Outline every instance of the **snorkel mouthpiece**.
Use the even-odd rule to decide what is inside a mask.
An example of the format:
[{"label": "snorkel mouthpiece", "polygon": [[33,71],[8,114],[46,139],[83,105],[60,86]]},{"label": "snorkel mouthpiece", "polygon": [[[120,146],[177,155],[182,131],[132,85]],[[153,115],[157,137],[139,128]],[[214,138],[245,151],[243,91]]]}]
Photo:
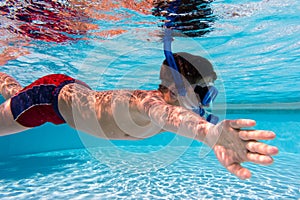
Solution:
[{"label": "snorkel mouthpiece", "polygon": [[215,125],[219,122],[219,117],[215,116],[217,115],[209,114],[206,119],[207,121]]},{"label": "snorkel mouthpiece", "polygon": [[195,107],[194,106],[193,111],[202,117],[204,117],[206,120],[207,121],[213,124],[217,124],[219,121],[219,117],[216,117],[218,116],[212,114],[199,106],[200,107]]}]

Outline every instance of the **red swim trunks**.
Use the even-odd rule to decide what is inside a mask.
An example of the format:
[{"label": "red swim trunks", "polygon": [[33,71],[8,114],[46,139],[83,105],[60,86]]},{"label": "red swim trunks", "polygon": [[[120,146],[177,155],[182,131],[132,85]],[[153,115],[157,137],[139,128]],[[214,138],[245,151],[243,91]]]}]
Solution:
[{"label": "red swim trunks", "polygon": [[43,124],[47,122],[51,122],[55,124],[61,124],[65,123],[65,121],[59,112],[58,107],[58,96],[61,89],[66,85],[72,83],[77,83],[85,86],[89,88],[89,86],[85,83],[68,76],[61,74],[52,74],[43,77],[35,81],[23,89],[11,98],[11,110],[14,118],[17,122],[26,127],[35,127]]}]

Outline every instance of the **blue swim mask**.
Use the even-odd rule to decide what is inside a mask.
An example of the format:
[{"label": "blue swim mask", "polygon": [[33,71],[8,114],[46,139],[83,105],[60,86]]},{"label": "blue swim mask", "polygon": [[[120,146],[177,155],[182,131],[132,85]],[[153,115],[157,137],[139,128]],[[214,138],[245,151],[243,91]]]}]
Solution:
[{"label": "blue swim mask", "polygon": [[200,100],[199,106],[193,108],[192,110],[196,113],[203,117],[209,122],[213,124],[217,124],[219,120],[218,116],[215,115],[205,110],[202,106],[207,106],[214,101],[218,94],[218,91],[216,87],[215,88],[212,82],[207,83],[209,84],[197,84],[194,89],[195,94],[198,95],[198,96]]}]

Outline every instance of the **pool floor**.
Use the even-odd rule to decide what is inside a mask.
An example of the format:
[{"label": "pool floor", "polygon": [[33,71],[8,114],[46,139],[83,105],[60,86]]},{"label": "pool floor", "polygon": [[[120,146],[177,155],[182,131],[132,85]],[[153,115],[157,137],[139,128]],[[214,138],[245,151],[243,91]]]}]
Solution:
[{"label": "pool floor", "polygon": [[[106,147],[108,148],[95,148],[91,151],[86,149],[78,149],[35,154],[23,156],[16,156],[0,162],[0,199],[126,199],[216,199],[220,198],[233,199],[300,199],[299,165],[300,161],[298,154],[284,152],[276,156],[275,163],[267,167],[263,166],[247,165],[254,174],[250,180],[242,181],[228,173],[217,161],[211,152],[204,156],[200,153],[201,147],[189,147],[185,150],[175,146],[169,153],[185,152],[169,165],[159,166],[159,160],[151,160],[142,154],[137,154],[130,160],[119,160],[116,154],[112,160],[104,156],[102,162],[94,152],[101,154],[109,151],[112,157],[116,148]],[[127,146],[119,148],[123,151],[131,152],[131,150],[143,152],[148,151],[156,151],[161,147],[155,146],[139,146],[133,147]]]}]

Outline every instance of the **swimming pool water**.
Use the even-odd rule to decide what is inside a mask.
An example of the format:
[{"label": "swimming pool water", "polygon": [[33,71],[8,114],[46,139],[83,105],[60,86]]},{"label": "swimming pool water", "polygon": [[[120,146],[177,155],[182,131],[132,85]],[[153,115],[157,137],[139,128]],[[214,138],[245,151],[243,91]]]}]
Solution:
[{"label": "swimming pool water", "polygon": [[[253,177],[246,181],[240,181],[223,169],[212,154],[199,143],[181,138],[178,143],[170,145],[174,138],[174,134],[166,133],[141,141],[121,141],[109,142],[95,139],[73,130],[66,126],[54,126],[49,124],[21,133],[0,138],[0,199],[170,199],[300,199],[299,169],[300,161],[300,90],[300,54],[299,17],[300,5],[297,0],[274,0],[260,1],[254,0],[230,1],[212,1],[211,6],[216,19],[211,25],[211,31],[201,37],[194,38],[186,37],[176,37],[173,43],[173,51],[184,51],[205,56],[214,62],[219,78],[216,84],[220,91],[216,105],[224,106],[226,118],[251,118],[257,120],[257,129],[273,130],[277,135],[277,139],[268,143],[279,147],[280,153],[275,158],[275,163],[270,166],[247,165],[253,172]],[[87,39],[74,42],[56,43],[33,40],[25,44],[9,41],[7,45],[13,45],[27,49],[30,53],[9,61],[1,67],[1,71],[12,74],[23,86],[48,73],[64,73],[85,81],[94,89],[100,90],[122,88],[156,89],[159,83],[158,74],[163,57],[158,18],[128,9],[115,9],[109,15],[131,17],[118,21],[99,20],[92,18],[90,22],[99,25],[99,30],[118,29],[122,28],[128,32],[113,36],[78,35]],[[11,33],[0,36],[0,41],[3,48],[6,39],[12,37]],[[4,22],[2,15],[0,19],[1,30],[12,23]]]}]

